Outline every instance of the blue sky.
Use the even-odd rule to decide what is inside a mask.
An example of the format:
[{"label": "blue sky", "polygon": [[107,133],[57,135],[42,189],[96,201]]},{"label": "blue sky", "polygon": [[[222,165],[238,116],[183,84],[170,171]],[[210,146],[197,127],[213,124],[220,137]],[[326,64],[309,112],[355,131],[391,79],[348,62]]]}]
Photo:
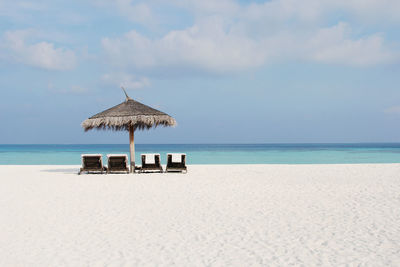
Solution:
[{"label": "blue sky", "polygon": [[124,96],[119,86],[124,85],[132,98],[159,109],[175,117],[179,125],[174,128],[162,128],[136,133],[137,143],[274,143],[297,142],[400,142],[400,15],[400,2],[396,0],[309,0],[233,1],[158,0],[136,1],[125,0],[43,1],[16,1],[0,0],[0,118],[1,124],[0,143],[127,143],[128,133],[95,131],[84,133],[79,124],[86,118],[123,101]]}]

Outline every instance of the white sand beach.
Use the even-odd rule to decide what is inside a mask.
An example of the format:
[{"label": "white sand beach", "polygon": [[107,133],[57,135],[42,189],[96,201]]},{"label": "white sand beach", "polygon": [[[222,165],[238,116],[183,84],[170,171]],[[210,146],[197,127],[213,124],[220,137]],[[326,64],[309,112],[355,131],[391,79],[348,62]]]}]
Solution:
[{"label": "white sand beach", "polygon": [[360,164],[356,165],[201,165],[189,166],[188,174],[86,175],[77,176],[78,166],[0,166],[0,266],[235,266],[281,266],[296,265],[313,266],[317,265],[332,266],[400,266],[400,164]]}]

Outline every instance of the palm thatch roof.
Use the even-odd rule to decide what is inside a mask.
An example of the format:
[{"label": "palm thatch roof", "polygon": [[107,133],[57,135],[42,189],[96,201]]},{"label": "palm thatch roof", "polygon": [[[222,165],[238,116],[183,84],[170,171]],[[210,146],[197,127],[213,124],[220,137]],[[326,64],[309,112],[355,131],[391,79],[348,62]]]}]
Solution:
[{"label": "palm thatch roof", "polygon": [[127,130],[132,126],[134,130],[138,129],[142,130],[161,125],[164,126],[175,126],[176,122],[174,118],[165,113],[138,102],[132,99],[126,95],[126,101],[91,117],[82,122],[82,127],[87,131],[95,128],[98,129]]}]

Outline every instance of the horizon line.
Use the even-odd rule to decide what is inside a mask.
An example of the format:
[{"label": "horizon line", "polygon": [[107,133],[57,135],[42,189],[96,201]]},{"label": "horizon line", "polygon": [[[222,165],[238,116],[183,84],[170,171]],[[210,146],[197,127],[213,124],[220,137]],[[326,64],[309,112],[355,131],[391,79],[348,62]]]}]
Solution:
[{"label": "horizon line", "polygon": [[[323,145],[336,144],[400,144],[400,141],[396,142],[285,142],[263,143],[137,143],[134,145],[291,145],[312,144],[319,144]],[[9,144],[0,144],[1,145],[130,145],[127,143],[11,143]]]}]

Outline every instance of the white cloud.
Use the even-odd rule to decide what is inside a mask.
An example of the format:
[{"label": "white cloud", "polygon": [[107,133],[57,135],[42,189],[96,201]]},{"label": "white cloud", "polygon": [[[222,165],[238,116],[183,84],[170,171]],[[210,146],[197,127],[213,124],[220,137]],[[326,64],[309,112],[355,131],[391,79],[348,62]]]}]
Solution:
[{"label": "white cloud", "polygon": [[[397,44],[388,43],[385,39],[385,31],[371,31],[362,24],[372,14],[380,20],[370,19],[370,23],[382,23],[382,21],[395,21],[394,14],[400,13],[400,1],[390,0],[329,0],[325,1],[315,0],[273,0],[260,3],[251,2],[243,4],[233,0],[214,1],[210,0],[173,0],[169,2],[172,7],[187,10],[194,18],[193,25],[177,30],[173,29],[162,34],[140,33],[134,29],[117,38],[102,38],[102,47],[111,65],[138,71],[146,71],[172,69],[189,69],[220,73],[240,71],[274,62],[291,61],[309,61],[324,64],[337,64],[361,67],[382,64],[390,64],[400,62],[400,49]],[[120,12],[132,13],[138,4],[146,7],[143,13],[147,19],[151,18],[157,21],[157,12],[154,12],[156,6],[166,2],[159,0],[151,0],[144,2],[133,2],[129,0],[114,0],[114,4],[120,7]],[[344,22],[337,22],[332,27],[332,18],[340,13]],[[352,22],[346,22],[346,18],[351,18]],[[357,23],[357,18],[361,18],[362,22]]]},{"label": "white cloud", "polygon": [[308,32],[302,31],[290,31],[266,34],[262,36],[251,36],[241,30],[240,25],[225,22],[217,17],[210,17],[206,20],[200,21],[195,25],[184,30],[170,32],[158,39],[151,39],[136,32],[132,31],[117,39],[106,38],[102,39],[102,46],[112,64],[121,67],[131,67],[142,70],[148,70],[162,68],[188,68],[204,70],[219,73],[237,71],[259,66],[272,62],[286,60],[299,60],[357,66],[365,66],[397,62],[400,54],[396,51],[391,51],[380,34],[374,34],[359,38],[352,38],[350,26],[343,22],[331,27],[312,30]]},{"label": "white cloud", "polygon": [[32,42],[27,41],[33,37],[34,32],[30,30],[19,30],[15,31],[7,31],[4,35],[0,49],[6,52],[7,54],[6,58],[28,65],[45,69],[54,70],[66,70],[74,68],[76,64],[76,56],[74,52],[68,49],[55,47],[53,43],[44,41]]},{"label": "white cloud", "polygon": [[268,51],[263,48],[263,43],[258,42],[240,34],[230,31],[224,27],[224,23],[218,19],[209,19],[187,29],[179,31],[171,31],[159,39],[150,39],[134,31],[129,32],[122,37],[117,39],[105,38],[101,42],[108,57],[114,64],[124,66],[133,66],[137,68],[144,69],[164,67],[189,67],[220,72],[238,70],[261,65],[268,56]]},{"label": "white cloud", "polygon": [[308,45],[310,59],[321,62],[343,64],[361,66],[365,66],[386,63],[392,63],[399,59],[399,54],[391,51],[386,47],[382,36],[378,34],[369,35],[363,38],[353,39],[351,37],[351,30],[348,24],[340,23],[339,24],[329,28],[321,29],[309,40]]},{"label": "white cloud", "polygon": [[111,73],[109,74],[104,74],[102,77],[102,81],[106,83],[107,84],[114,86],[123,87],[127,89],[138,89],[150,86],[150,82],[148,78],[144,77],[137,77],[133,75],[125,73]]}]

